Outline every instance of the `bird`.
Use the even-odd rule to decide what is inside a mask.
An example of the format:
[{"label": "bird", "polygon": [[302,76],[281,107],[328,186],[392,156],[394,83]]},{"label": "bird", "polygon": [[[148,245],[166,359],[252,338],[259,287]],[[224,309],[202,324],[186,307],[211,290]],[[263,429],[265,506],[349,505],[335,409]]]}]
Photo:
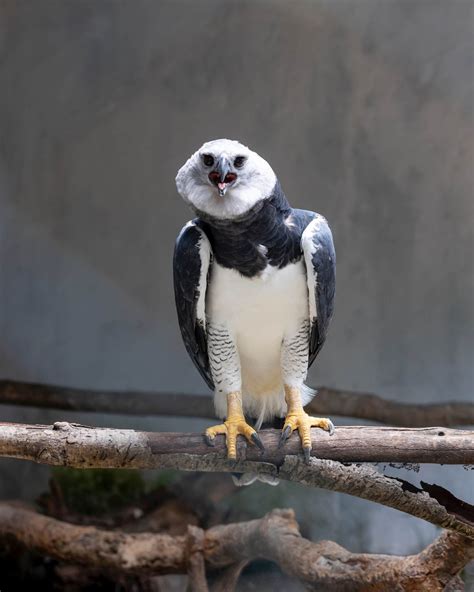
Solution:
[{"label": "bird", "polygon": [[209,388],[214,391],[215,412],[223,423],[207,428],[204,435],[207,443],[213,446],[217,435],[225,434],[227,458],[235,464],[237,457],[237,438],[242,436],[263,451],[264,447],[258,432],[263,423],[279,417],[284,418],[279,444],[281,448],[294,431],[298,431],[305,461],[309,462],[311,451],[311,427],[321,428],[332,435],[335,428],[330,418],[311,417],[303,409],[316,392],[306,385],[307,373],[323,346],[334,310],[336,258],[331,230],[325,218],[317,213],[291,207],[270,164],[256,152],[236,140],[216,139],[205,143],[189,157],[176,176],[177,191],[196,216],[183,227],[176,241],[173,260],[174,292],[179,325],[186,350]]}]

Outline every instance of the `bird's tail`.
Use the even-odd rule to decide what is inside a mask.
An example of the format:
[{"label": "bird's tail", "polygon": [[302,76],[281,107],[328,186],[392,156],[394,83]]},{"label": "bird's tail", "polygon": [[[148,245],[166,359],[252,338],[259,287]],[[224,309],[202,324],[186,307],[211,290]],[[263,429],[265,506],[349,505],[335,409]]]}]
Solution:
[{"label": "bird's tail", "polygon": [[260,481],[269,485],[275,486],[279,484],[279,479],[271,475],[262,474],[254,473],[232,473],[232,480],[236,486],[245,486],[250,485],[256,481]]},{"label": "bird's tail", "polygon": [[[232,478],[236,486],[245,486],[250,485],[256,481],[260,481],[269,485],[275,486],[279,484],[279,479],[270,475],[253,473],[232,473]],[[263,398],[262,400],[262,404],[259,415],[254,424],[255,430],[259,430],[261,427],[265,418],[267,406],[267,399]]]},{"label": "bird's tail", "polygon": [[[279,484],[279,479],[271,475],[252,473],[232,473],[232,478],[236,486],[248,486],[256,481],[260,481],[268,484],[274,486]],[[301,397],[303,406],[309,403],[317,393],[317,390],[312,388],[305,384],[301,385]],[[254,425],[255,430],[259,430],[261,427],[265,418],[267,409],[267,398],[262,398],[262,404],[259,415]]]}]

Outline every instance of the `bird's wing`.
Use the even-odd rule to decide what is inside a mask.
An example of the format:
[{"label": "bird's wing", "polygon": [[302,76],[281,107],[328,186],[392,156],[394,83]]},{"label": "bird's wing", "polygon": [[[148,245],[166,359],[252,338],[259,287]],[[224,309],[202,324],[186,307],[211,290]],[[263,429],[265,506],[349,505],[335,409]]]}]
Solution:
[{"label": "bird's wing", "polygon": [[309,298],[310,336],[308,368],[313,363],[325,340],[328,328],[333,312],[335,289],[335,274],[336,258],[331,231],[325,219],[321,215],[316,215],[303,232],[301,243],[306,267]]},{"label": "bird's wing", "polygon": [[204,232],[193,222],[189,222],[182,230],[177,239],[174,254],[173,264],[175,299],[179,323],[183,340],[187,351],[197,368],[209,387],[213,390],[214,386],[209,365],[206,330],[205,301],[209,268],[212,256],[211,246]]}]

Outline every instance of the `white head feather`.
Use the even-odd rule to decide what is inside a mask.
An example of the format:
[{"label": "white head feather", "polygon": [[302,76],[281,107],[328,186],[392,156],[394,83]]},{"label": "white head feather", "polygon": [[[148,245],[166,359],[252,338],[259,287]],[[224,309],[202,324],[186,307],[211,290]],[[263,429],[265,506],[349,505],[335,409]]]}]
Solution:
[{"label": "white head feather", "polygon": [[[225,139],[220,139],[207,142],[196,151],[179,170],[176,179],[177,190],[186,202],[195,210],[219,219],[232,219],[245,213],[261,200],[270,197],[276,182],[276,176],[269,164],[259,155],[237,141]],[[223,159],[229,164],[231,173],[237,177],[225,186],[225,195],[220,197],[218,187],[208,176],[213,171],[214,165],[206,165],[204,161],[211,162],[211,156],[214,164]],[[238,157],[242,157],[243,165],[238,167],[233,165]]]}]

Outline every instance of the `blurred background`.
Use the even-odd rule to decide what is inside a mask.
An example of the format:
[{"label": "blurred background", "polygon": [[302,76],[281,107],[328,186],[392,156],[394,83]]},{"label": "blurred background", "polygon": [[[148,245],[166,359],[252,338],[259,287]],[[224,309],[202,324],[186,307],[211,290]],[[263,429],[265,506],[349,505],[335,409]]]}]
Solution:
[{"label": "blurred background", "polygon": [[[373,392],[403,402],[472,400],[473,372],[473,70],[473,3],[468,0],[362,1],[241,1],[49,0],[45,2],[0,0],[0,377],[98,389],[129,389],[206,393],[206,387],[185,352],[178,329],[172,289],[172,253],[177,232],[192,215],[175,191],[174,178],[179,167],[204,141],[220,137],[239,139],[271,162],[292,205],[323,213],[333,229],[338,259],[336,312],[327,343],[311,371],[309,383]],[[284,483],[276,489],[260,484],[246,489],[232,507],[233,520],[259,516],[271,507],[294,507],[307,537],[334,540],[353,551],[408,554],[419,550],[434,539],[436,528],[420,520],[359,499]],[[2,406],[1,421],[48,423],[58,420],[150,430],[201,431],[209,420],[93,415]],[[34,499],[47,488],[50,468],[0,458],[0,498]],[[460,467],[424,466],[418,474],[386,467],[385,471],[418,484],[420,479],[449,488],[455,495],[472,502],[472,474]]]}]

